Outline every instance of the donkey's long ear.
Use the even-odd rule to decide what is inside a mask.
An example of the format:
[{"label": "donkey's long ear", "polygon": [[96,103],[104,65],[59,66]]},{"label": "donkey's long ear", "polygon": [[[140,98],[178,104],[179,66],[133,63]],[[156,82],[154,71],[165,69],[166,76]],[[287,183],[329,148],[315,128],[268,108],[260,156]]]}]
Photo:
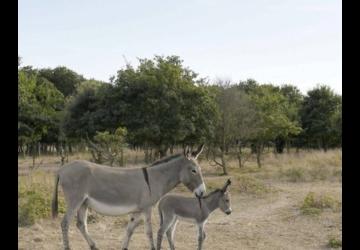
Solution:
[{"label": "donkey's long ear", "polygon": [[186,145],[184,149],[184,152],[183,153],[185,157],[189,158],[190,156],[190,149],[188,145]]},{"label": "donkey's long ear", "polygon": [[199,155],[200,155],[203,150],[204,146],[204,144],[200,145],[196,151],[192,153],[192,157],[196,159],[197,159]]},{"label": "donkey's long ear", "polygon": [[229,178],[221,190],[222,192],[226,192],[227,189],[230,184],[231,186],[231,181]]}]

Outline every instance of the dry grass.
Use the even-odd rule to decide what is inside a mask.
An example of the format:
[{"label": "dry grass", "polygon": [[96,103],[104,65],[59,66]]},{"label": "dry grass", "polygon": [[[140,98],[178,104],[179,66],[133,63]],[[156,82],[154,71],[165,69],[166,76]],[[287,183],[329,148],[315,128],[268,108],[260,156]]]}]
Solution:
[{"label": "dry grass", "polygon": [[[210,217],[206,226],[207,236],[203,249],[280,249],[314,249],[341,248],[341,233],[342,229],[341,218],[342,213],[341,208],[341,150],[331,150],[325,153],[318,151],[305,152],[276,155],[270,153],[264,156],[262,168],[257,168],[254,158],[241,169],[237,166],[237,160],[229,161],[229,176],[220,176],[221,169],[210,165],[205,159],[200,162],[208,191],[221,187],[230,176],[232,183],[231,188],[233,212],[229,217],[217,210]],[[52,195],[54,180],[52,172],[60,167],[60,158],[48,156],[36,160],[42,163],[36,171],[29,171],[28,166],[32,164],[31,159],[19,159],[19,205],[32,212],[27,213],[34,219],[24,226],[19,226],[19,249],[62,249],[60,225],[61,215],[55,220],[49,219],[49,200]],[[118,249],[123,234],[128,220],[128,216],[108,217],[89,211],[89,231],[93,238],[97,242],[100,249]],[[179,223],[176,233],[175,242],[177,249],[196,249],[196,229],[193,225],[186,223]],[[130,244],[130,249],[148,249],[148,242],[141,225],[135,232]],[[88,249],[85,241],[75,226],[75,221],[70,228],[70,241],[75,249]],[[130,152],[127,161],[127,166],[141,166],[142,152]],[[185,186],[180,185],[171,192],[192,196]],[[153,233],[157,232],[159,219],[155,208],[153,214]],[[74,155],[68,160],[79,159],[91,159],[90,154]],[[305,210],[314,209],[319,211],[316,216],[308,216]],[[62,191],[60,187],[58,197],[62,200]],[[166,239],[162,244],[167,247]]]}]

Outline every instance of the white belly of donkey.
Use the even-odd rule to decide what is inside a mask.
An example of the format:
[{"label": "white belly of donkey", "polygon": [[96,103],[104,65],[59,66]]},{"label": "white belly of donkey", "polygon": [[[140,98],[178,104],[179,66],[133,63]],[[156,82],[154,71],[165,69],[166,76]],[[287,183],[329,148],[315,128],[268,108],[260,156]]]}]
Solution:
[{"label": "white belly of donkey", "polygon": [[136,209],[136,205],[132,205],[128,206],[121,205],[105,204],[107,203],[100,202],[94,199],[89,197],[88,199],[88,203],[91,208],[100,213],[106,215],[110,215],[114,216],[126,214],[135,210]]}]

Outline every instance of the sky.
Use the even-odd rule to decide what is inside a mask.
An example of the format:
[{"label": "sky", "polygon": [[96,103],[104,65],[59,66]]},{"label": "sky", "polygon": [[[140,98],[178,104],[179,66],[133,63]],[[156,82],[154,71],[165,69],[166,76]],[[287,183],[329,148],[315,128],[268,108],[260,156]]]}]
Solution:
[{"label": "sky", "polygon": [[22,65],[31,65],[36,68],[65,66],[86,77],[106,81],[128,62],[135,66],[139,64],[137,58],[151,58],[155,55],[178,55],[183,60],[183,64],[198,73],[200,77],[207,77],[211,82],[219,78],[228,79],[234,82],[251,78],[261,83],[271,83],[276,85],[287,84],[294,84],[304,93],[319,84],[329,85],[337,94],[342,94],[342,4],[340,0],[186,0],[179,1],[171,0],[109,0],[105,1],[97,0],[60,0],[56,1],[40,0],[19,0],[18,19],[18,53],[22,60]]}]

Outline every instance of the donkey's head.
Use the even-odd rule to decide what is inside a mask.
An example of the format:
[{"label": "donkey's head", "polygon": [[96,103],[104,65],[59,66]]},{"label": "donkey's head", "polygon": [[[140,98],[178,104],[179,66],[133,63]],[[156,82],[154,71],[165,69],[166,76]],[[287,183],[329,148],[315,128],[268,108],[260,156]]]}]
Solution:
[{"label": "donkey's head", "polygon": [[231,183],[230,179],[228,179],[224,186],[220,191],[221,195],[219,201],[219,207],[221,210],[222,211],[228,215],[231,214],[232,210],[231,207],[230,194],[228,188]]},{"label": "donkey's head", "polygon": [[203,180],[201,169],[197,162],[197,158],[201,153],[204,147],[203,143],[197,150],[191,153],[189,149],[185,149],[184,154],[186,158],[186,163],[183,167],[180,174],[180,180],[187,188],[193,192],[194,192],[197,197],[201,197],[205,194],[206,188],[204,183]]}]

